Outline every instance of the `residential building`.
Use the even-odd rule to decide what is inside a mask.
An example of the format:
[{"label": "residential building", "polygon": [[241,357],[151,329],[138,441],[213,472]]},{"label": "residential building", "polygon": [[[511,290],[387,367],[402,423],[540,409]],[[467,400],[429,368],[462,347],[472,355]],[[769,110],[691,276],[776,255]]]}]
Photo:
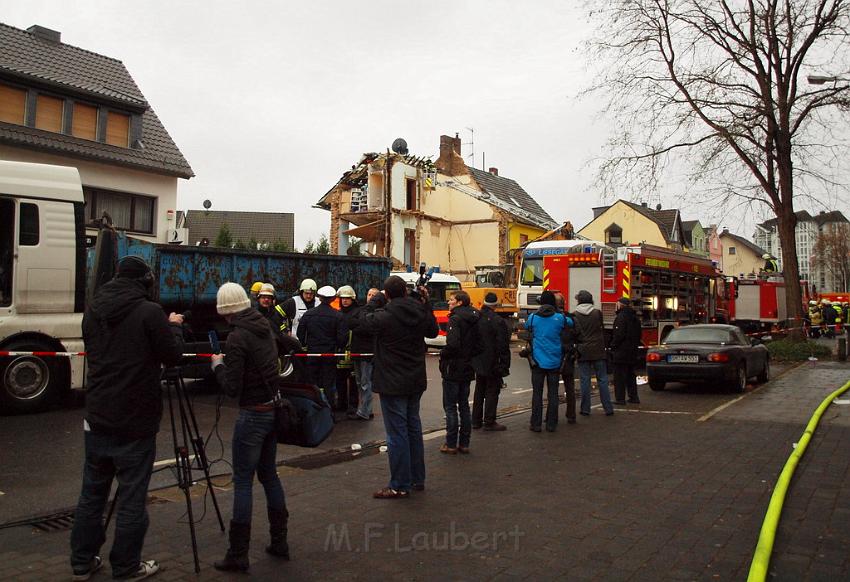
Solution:
[{"label": "residential building", "polygon": [[623,200],[618,200],[613,205],[593,208],[594,219],[577,232],[581,237],[606,243],[613,246],[645,243],[677,250],[682,250],[685,238],[679,211],[675,209],[662,209],[660,204],[653,209],[645,203],[637,204]]},{"label": "residential building", "polygon": [[720,236],[720,232],[716,224],[711,224],[708,229],[707,234],[707,250],[709,258],[719,267],[722,263],[722,252],[723,248]]},{"label": "residential building", "polygon": [[227,226],[234,244],[242,243],[247,245],[252,240],[264,248],[283,247],[294,251],[294,213],[226,211],[190,210],[185,215],[186,242],[191,246],[214,243],[223,226]]},{"label": "residential building", "polygon": [[690,253],[705,257],[709,257],[708,240],[708,232],[704,229],[699,220],[693,220],[689,221],[683,221],[682,225],[684,237],[684,247]]},{"label": "residential building", "polygon": [[[121,61],[63,43],[59,32],[38,26],[23,30],[0,23],[0,159],[76,167],[80,173],[86,202],[86,218],[93,222],[107,212],[115,226],[141,238],[162,242],[169,239],[169,230],[175,229],[178,179],[189,179],[195,174]],[[89,227],[88,235],[96,235],[97,231]]]},{"label": "residential building", "polygon": [[496,168],[485,171],[467,166],[462,158],[460,138],[443,135],[440,139],[440,155],[437,161],[408,154],[405,144],[396,151],[384,153],[366,153],[316,204],[331,212],[330,242],[332,253],[345,253],[352,237],[362,240],[361,249],[373,255],[391,257],[396,268],[415,267],[421,262],[440,267],[442,272],[456,275],[462,280],[472,280],[476,265],[504,265],[508,251],[558,226],[548,213],[514,180],[501,176]]},{"label": "residential building", "polygon": [[[827,274],[821,269],[812,269],[818,264],[812,261],[812,257],[819,234],[832,224],[846,224],[849,220],[839,211],[822,211],[813,216],[806,210],[796,211],[797,223],[795,230],[795,237],[797,249],[798,265],[800,279],[808,281],[818,285],[820,289],[828,289],[832,283]],[[774,218],[757,225],[753,237],[755,242],[776,258],[782,269],[782,254],[778,230],[778,219]]]},{"label": "residential building", "polygon": [[759,246],[741,236],[730,233],[728,229],[724,229],[718,236],[722,253],[722,257],[718,266],[727,276],[742,276],[759,273],[766,263],[763,255],[767,252]]}]

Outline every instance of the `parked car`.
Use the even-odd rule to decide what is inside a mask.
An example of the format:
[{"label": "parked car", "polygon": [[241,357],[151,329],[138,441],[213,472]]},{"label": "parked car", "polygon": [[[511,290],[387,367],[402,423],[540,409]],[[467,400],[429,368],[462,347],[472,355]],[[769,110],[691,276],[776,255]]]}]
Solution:
[{"label": "parked car", "polygon": [[744,392],[748,378],[756,377],[759,382],[767,382],[770,377],[769,352],[760,340],[748,338],[737,326],[714,324],[702,324],[675,328],[666,336],[661,345],[648,350],[646,359],[648,382],[651,389],[658,391],[663,390],[667,382],[717,382],[727,384],[736,392]]}]

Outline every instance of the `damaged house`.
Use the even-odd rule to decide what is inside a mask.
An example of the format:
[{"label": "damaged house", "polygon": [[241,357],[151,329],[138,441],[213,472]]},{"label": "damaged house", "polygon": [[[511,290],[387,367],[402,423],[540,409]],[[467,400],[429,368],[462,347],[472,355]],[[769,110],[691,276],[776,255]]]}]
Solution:
[{"label": "damaged house", "polygon": [[353,236],[361,240],[361,249],[373,255],[391,257],[395,269],[414,268],[422,261],[464,280],[473,279],[476,265],[499,265],[505,263],[507,252],[559,225],[515,180],[500,176],[496,168],[485,171],[467,166],[462,158],[460,138],[442,135],[440,141],[440,155],[436,161],[407,154],[405,144],[385,153],[366,153],[316,204],[331,212],[330,240],[332,253],[346,253]]}]

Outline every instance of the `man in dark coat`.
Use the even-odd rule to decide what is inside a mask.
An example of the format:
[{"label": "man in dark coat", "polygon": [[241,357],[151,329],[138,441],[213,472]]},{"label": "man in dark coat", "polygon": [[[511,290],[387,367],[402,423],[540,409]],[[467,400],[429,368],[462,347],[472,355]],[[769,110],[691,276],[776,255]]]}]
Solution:
[{"label": "man in dark coat", "polygon": [[480,343],[480,353],[472,359],[472,364],[476,374],[472,413],[472,429],[482,428],[486,431],[504,431],[508,427],[496,422],[496,417],[499,395],[503,383],[502,378],[508,375],[511,361],[510,342],[510,332],[506,321],[494,311],[494,307],[499,303],[495,293],[490,292],[486,294],[480,313],[478,327]]},{"label": "man in dark coat", "polygon": [[635,404],[640,403],[637,391],[636,376],[635,368],[641,342],[641,323],[627,298],[620,298],[617,303],[617,313],[615,319],[611,347],[614,367],[615,397],[615,403],[619,405],[626,405],[626,394],[628,391],[628,402]]},{"label": "man in dark coat", "polygon": [[148,299],[154,280],[150,267],[138,257],[125,257],[119,263],[116,278],[101,287],[84,313],[82,328],[87,353],[88,381],[84,427],[85,459],[82,488],[76,510],[71,539],[71,562],[75,578],[90,575],[102,566],[102,560],[98,553],[105,540],[103,513],[114,478],[118,480],[118,490],[115,537],[110,555],[113,577],[150,576],[160,569],[155,560],[141,561],[141,551],[149,521],[145,505],[148,487],[155,458],[156,438],[162,414],[161,365],[172,366],[180,362],[183,350],[182,315],[173,313],[166,317],[161,307]]},{"label": "man in dark coat", "polygon": [[602,314],[600,310],[594,307],[592,293],[582,289],[575,297],[578,304],[574,312],[576,331],[576,347],[578,354],[581,393],[580,414],[584,416],[590,416],[590,409],[591,373],[595,373],[602,405],[607,416],[613,415],[614,411],[609,392]]},{"label": "man in dark coat", "polygon": [[407,498],[411,489],[423,490],[425,480],[424,447],[419,409],[421,397],[427,386],[425,358],[427,349],[423,339],[436,337],[439,330],[424,287],[418,289],[418,298],[408,296],[405,281],[397,276],[390,276],[384,283],[384,293],[388,301],[385,307],[378,307],[381,303],[377,297],[368,303],[361,316],[353,324],[376,336],[373,376],[373,392],[380,394],[380,402],[387,438],[390,479],[388,486],[376,492],[373,497],[381,499]]},{"label": "man in dark coat", "polygon": [[480,351],[478,327],[479,314],[470,304],[470,295],[464,291],[457,291],[449,297],[448,304],[450,311],[447,328],[446,343],[440,354],[440,371],[442,376],[443,394],[443,405],[446,416],[446,440],[439,451],[447,454],[468,453],[472,426],[469,405],[470,382],[476,376],[472,364],[472,358]]},{"label": "man in dark coat", "polygon": [[[317,291],[320,302],[318,306],[305,312],[301,318],[297,331],[297,337],[308,353],[318,354],[327,353],[336,353],[347,345],[348,331],[344,316],[330,305],[336,297],[336,290],[330,286],[324,286]],[[313,357],[308,363],[308,373],[312,382],[323,390],[331,406],[336,408],[337,397],[336,390],[336,359],[331,357]]]}]

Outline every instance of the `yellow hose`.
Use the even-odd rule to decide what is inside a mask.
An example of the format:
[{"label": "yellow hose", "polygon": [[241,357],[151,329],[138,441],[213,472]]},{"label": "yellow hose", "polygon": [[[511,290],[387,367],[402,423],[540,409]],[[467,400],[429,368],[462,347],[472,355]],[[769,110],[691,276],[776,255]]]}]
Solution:
[{"label": "yellow hose", "polygon": [[776,531],[786,493],[797,464],[807,448],[812,435],[819,422],[821,417],[832,401],[850,388],[850,382],[847,383],[827,397],[816,409],[796,447],[786,463],[779,477],[775,488],[770,500],[754,554],[748,577],[748,582],[761,582],[765,581],[775,538]]}]

